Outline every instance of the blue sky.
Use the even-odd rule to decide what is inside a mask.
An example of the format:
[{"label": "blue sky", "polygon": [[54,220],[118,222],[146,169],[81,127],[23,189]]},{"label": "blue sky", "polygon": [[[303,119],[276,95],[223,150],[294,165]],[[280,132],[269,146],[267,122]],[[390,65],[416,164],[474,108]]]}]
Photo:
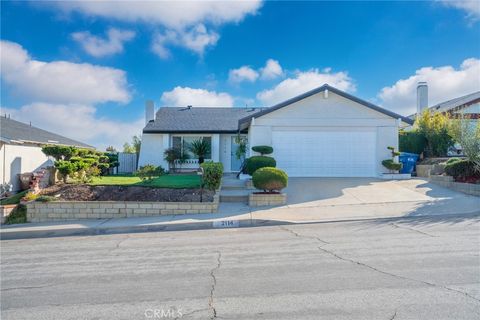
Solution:
[{"label": "blue sky", "polygon": [[132,135],[142,131],[144,112],[144,101],[152,98],[157,106],[268,106],[326,83],[404,115],[412,113],[415,107],[415,86],[418,81],[428,81],[430,88],[430,102],[435,103],[480,90],[480,2],[410,1],[360,2],[328,1],[306,2],[197,2],[193,3],[149,2],[54,2],[2,1],[1,20],[2,57],[1,88],[2,114],[8,113],[14,118],[103,148],[108,145],[120,146]]}]

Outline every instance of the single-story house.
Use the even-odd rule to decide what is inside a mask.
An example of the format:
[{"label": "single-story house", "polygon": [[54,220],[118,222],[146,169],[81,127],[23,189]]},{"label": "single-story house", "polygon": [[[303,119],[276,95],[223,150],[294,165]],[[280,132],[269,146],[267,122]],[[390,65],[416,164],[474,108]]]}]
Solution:
[{"label": "single-story house", "polygon": [[[398,131],[401,123],[412,124],[412,120],[380,107],[335,88],[326,84],[315,89],[268,108],[244,108],[168,107],[162,107],[154,114],[153,102],[148,101],[146,107],[146,125],[143,130],[142,143],[139,160],[139,166],[151,164],[168,168],[168,164],[164,159],[164,151],[171,147],[182,149],[196,138],[203,137],[211,141],[211,149],[207,159],[223,162],[225,172],[237,172],[242,162],[234,156],[237,146],[235,137],[239,134],[248,138],[248,146],[263,145],[273,146],[274,152],[272,156],[276,159],[278,167],[286,171],[290,176],[307,177],[376,177],[385,171],[381,164],[382,160],[390,158],[391,154],[387,147],[392,146],[398,149]],[[191,159],[182,166],[185,169],[198,167],[197,159]],[[255,153],[248,147],[247,157]]]},{"label": "single-story house", "polygon": [[30,124],[26,124],[3,116],[0,119],[0,161],[1,165],[0,176],[0,180],[2,184],[9,183],[13,185],[13,191],[18,191],[20,188],[20,182],[18,176],[19,173],[34,172],[46,166],[53,165],[53,161],[41,151],[42,146],[47,144],[52,145],[59,145],[74,146],[84,148],[95,148],[87,144],[73,140],[57,134],[35,127]]}]

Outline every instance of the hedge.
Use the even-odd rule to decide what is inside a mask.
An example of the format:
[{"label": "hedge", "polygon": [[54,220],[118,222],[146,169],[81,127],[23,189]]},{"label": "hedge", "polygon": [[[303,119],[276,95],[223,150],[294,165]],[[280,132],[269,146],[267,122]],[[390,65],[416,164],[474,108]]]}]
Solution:
[{"label": "hedge", "polygon": [[253,184],[255,188],[270,192],[279,191],[286,187],[288,183],[288,178],[287,174],[283,171],[279,169],[272,167],[264,167],[257,170],[253,173],[252,180]]},{"label": "hedge", "polygon": [[246,160],[245,168],[245,172],[250,175],[252,176],[255,171],[261,168],[266,167],[276,167],[276,162],[274,158],[266,156],[252,156]]},{"label": "hedge", "polygon": [[427,142],[426,138],[422,133],[415,131],[401,131],[399,134],[399,152],[405,152],[417,154],[421,154],[425,150]]},{"label": "hedge", "polygon": [[204,172],[203,175],[203,181],[206,188],[211,190],[215,190],[219,188],[220,186],[223,173],[223,164],[220,162],[205,162],[201,164],[201,168],[202,167]]},{"label": "hedge", "polygon": [[475,166],[474,162],[467,160],[460,160],[460,159],[456,161],[452,161],[445,166],[445,173],[450,176],[454,177],[455,179],[462,178],[470,177],[480,175],[480,173],[475,171]]},{"label": "hedge", "polygon": [[273,152],[273,148],[270,146],[265,146],[261,145],[263,146],[254,146],[253,145],[252,150],[261,154],[261,155],[272,154]]}]

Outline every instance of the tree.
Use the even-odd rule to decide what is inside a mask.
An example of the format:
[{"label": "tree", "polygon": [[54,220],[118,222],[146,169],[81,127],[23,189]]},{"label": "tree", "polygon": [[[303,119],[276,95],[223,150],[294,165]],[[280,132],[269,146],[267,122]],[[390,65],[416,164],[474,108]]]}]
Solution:
[{"label": "tree", "polygon": [[462,148],[463,153],[468,159],[470,161],[474,163],[477,172],[480,172],[480,125],[478,121],[473,121],[469,120],[467,116],[462,115],[459,119],[451,119],[449,129],[450,129],[450,133],[454,140],[459,143]]},{"label": "tree", "polygon": [[126,153],[136,153],[135,149],[130,143],[126,142],[125,142],[123,146],[123,152]]},{"label": "tree", "polygon": [[109,146],[106,148],[106,152],[113,153],[117,152],[117,151],[113,146]]},{"label": "tree", "polygon": [[139,136],[135,135],[132,138],[132,147],[133,147],[135,151],[133,152],[137,153],[137,156],[140,152],[141,146],[141,138]]},{"label": "tree", "polygon": [[427,156],[433,157],[446,156],[449,148],[453,146],[454,142],[449,132],[449,119],[445,114],[438,112],[432,112],[428,109],[418,116],[415,122],[415,129],[426,138],[426,150]]}]

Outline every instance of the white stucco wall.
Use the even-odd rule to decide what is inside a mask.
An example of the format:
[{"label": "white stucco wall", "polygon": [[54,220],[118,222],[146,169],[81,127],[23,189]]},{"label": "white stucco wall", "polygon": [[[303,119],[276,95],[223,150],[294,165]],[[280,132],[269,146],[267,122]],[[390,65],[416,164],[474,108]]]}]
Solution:
[{"label": "white stucco wall", "polygon": [[168,170],[168,163],[164,159],[164,152],[169,146],[168,142],[169,136],[168,134],[142,134],[142,141],[139,158],[139,167],[144,165],[151,164],[157,166],[161,166],[167,170]]},{"label": "white stucco wall", "polygon": [[0,147],[0,181],[3,183],[10,183],[13,185],[14,191],[18,191],[20,187],[20,182],[17,174],[35,171],[44,167],[53,165],[53,161],[48,158],[41,150],[41,147],[37,146],[19,145],[11,145],[2,143]]},{"label": "white stucco wall", "polygon": [[272,131],[280,131],[291,130],[306,131],[311,130],[316,131],[327,130],[331,129],[346,132],[365,129],[377,132],[376,141],[376,147],[375,151],[377,163],[376,166],[377,176],[386,171],[381,164],[381,161],[390,157],[387,147],[392,146],[398,149],[398,120],[391,117],[366,107],[358,103],[330,92],[328,98],[324,98],[323,93],[317,94],[270,113],[258,118],[255,118],[249,129],[249,138],[250,146],[261,145],[272,145]]}]

